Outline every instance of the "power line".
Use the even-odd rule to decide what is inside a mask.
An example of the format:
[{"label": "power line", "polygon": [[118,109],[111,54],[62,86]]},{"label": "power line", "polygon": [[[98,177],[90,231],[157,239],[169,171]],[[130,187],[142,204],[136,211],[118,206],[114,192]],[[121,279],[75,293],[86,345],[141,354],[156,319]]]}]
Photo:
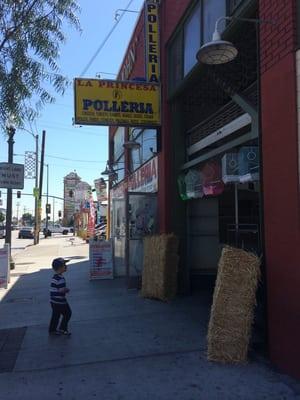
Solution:
[{"label": "power line", "polygon": [[134,0],[130,0],[129,2],[122,13],[120,15],[118,19],[114,24],[109,32],[101,43],[95,53],[89,61],[86,66],[83,70],[80,75],[81,77],[85,75],[85,74],[88,70],[100,52],[105,45],[112,34],[121,20],[125,13],[129,8],[133,1]]},{"label": "power line", "polygon": [[76,159],[66,158],[57,156],[47,155],[46,153],[45,157],[57,159],[61,160],[70,161],[78,162],[89,163],[105,163],[108,161],[94,160],[88,160]]},{"label": "power line", "polygon": [[[61,157],[57,156],[49,155],[45,154],[45,157],[50,158],[62,160],[67,161],[77,162],[88,163],[98,163],[98,164],[102,163],[106,163],[108,161],[96,160],[90,160],[74,159]],[[18,154],[14,153],[14,156],[20,157],[24,157],[26,155],[22,154]]]},{"label": "power line", "polygon": [[[72,128],[71,125],[69,128],[61,126],[56,126],[51,124],[45,123],[42,124],[42,126],[48,129],[54,130],[56,131],[63,131],[66,133],[70,133],[81,134],[98,137],[98,138],[101,137],[97,132],[88,131],[85,127],[84,130],[80,130],[76,128]],[[56,132],[58,133],[60,132]]]}]

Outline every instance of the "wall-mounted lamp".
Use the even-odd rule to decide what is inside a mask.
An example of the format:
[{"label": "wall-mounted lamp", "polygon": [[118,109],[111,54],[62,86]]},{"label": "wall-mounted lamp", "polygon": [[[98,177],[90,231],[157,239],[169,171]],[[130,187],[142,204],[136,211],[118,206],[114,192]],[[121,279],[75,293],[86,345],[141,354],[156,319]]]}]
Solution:
[{"label": "wall-mounted lamp", "polygon": [[130,140],[125,142],[124,141],[123,147],[128,150],[137,149],[139,149],[141,146],[142,145],[134,140]]},{"label": "wall-mounted lamp", "polygon": [[205,44],[201,47],[196,56],[199,62],[206,64],[213,65],[224,64],[230,62],[236,58],[238,51],[236,47],[231,42],[227,41],[221,39],[221,34],[219,30],[219,24],[224,20],[232,20],[232,17],[220,17],[215,24],[215,30],[212,37],[212,41]]},{"label": "wall-mounted lamp", "polygon": [[233,43],[221,39],[221,34],[219,29],[219,25],[222,21],[226,20],[230,21],[235,20],[254,23],[258,24],[261,23],[268,23],[273,25],[277,25],[275,21],[269,20],[246,18],[234,17],[226,17],[224,16],[217,19],[215,25],[215,30],[213,34],[212,41],[205,44],[201,47],[196,56],[199,62],[210,65],[216,65],[228,63],[232,61],[236,58],[238,54],[238,50]]}]

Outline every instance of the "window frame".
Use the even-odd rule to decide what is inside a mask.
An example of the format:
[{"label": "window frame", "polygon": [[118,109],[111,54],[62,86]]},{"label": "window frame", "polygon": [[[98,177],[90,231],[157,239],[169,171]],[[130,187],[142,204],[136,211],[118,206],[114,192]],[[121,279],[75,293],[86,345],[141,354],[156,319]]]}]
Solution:
[{"label": "window frame", "polygon": [[[197,61],[185,76],[184,74],[184,30],[185,26],[198,6],[200,5],[200,46],[203,46],[205,24],[204,23],[204,4],[203,0],[194,0],[178,24],[177,27],[171,36],[167,43],[168,67],[168,96],[169,98],[173,97],[180,87],[185,83],[198,67]],[[181,78],[176,83],[172,82],[172,72],[171,74],[172,67],[171,52],[172,46],[177,38],[181,37]],[[230,0],[224,0],[225,4],[225,13],[227,17],[229,14]],[[225,27],[226,30],[226,24]]]},{"label": "window frame", "polygon": [[[155,156],[157,154],[152,154],[150,157],[145,160],[143,158],[144,149],[143,146],[144,140],[142,139],[141,143],[142,143],[141,147],[137,150],[141,153],[139,155],[140,161],[137,167],[134,166],[133,153],[134,149],[130,150],[129,157],[129,167],[131,174],[140,168]],[[130,140],[132,140],[136,141],[144,135],[148,130],[152,130],[155,131],[155,136],[154,136],[156,148],[154,149],[154,153],[157,153],[158,149],[158,130],[155,128],[141,128],[138,134],[136,135],[132,135],[133,130],[139,128],[134,128],[129,132],[129,136]]]}]

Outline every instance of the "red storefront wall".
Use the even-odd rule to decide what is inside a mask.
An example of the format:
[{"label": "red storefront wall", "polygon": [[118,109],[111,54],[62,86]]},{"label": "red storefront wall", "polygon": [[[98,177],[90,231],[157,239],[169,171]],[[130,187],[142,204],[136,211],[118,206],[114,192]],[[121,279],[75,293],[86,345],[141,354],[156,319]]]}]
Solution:
[{"label": "red storefront wall", "polygon": [[163,112],[162,117],[162,133],[161,138],[162,150],[159,156],[159,188],[158,195],[160,231],[163,233],[169,233],[172,229],[172,223],[170,214],[172,201],[171,195],[170,178],[174,172],[172,168],[172,150],[173,152],[169,104],[167,100],[168,96],[168,73],[167,50],[166,45],[175,29],[188,7],[193,2],[190,0],[163,0],[161,3],[160,22],[161,36],[161,69],[162,91],[162,108]]},{"label": "red storefront wall", "polygon": [[300,277],[299,192],[297,118],[296,75],[295,66],[296,30],[296,0],[260,0],[260,18],[275,21],[275,25],[261,24],[261,80],[262,126],[263,176],[266,264],[268,303],[268,310],[269,348],[271,360],[283,370],[295,376],[300,378]]},{"label": "red storefront wall", "polygon": [[[169,211],[171,202],[170,193],[170,179],[168,178],[172,173],[172,150],[169,108],[167,101],[167,86],[168,72],[166,44],[192,0],[165,0],[161,1],[160,18],[161,61],[162,106],[161,104],[162,116],[161,141],[161,151],[158,155],[158,174],[159,178],[158,182],[159,228],[161,233],[171,231],[171,224]],[[144,17],[144,12],[142,12],[131,38],[120,69],[119,79],[129,57],[129,53],[133,45],[135,48],[135,61],[127,80],[145,76],[145,40]],[[109,130],[109,137],[111,142],[116,129],[112,127]]]},{"label": "red storefront wall", "polygon": [[[296,0],[259,0],[259,18],[277,21],[275,25],[261,24],[261,90],[264,210],[264,218],[267,278],[269,346],[271,360],[283,370],[300,378],[300,303],[299,299],[300,285],[300,226],[299,203],[298,148],[297,126],[295,53],[296,41]],[[167,100],[167,82],[168,70],[166,44],[192,0],[162,0],[161,5],[160,21],[161,37],[162,126],[161,140],[162,148],[158,156],[159,188],[158,196],[160,232],[169,232],[171,228],[170,209],[171,203],[169,178],[172,173],[172,138],[169,106]],[[144,76],[145,67],[144,54],[144,17],[142,13],[131,39],[122,66],[126,63],[126,58],[133,42],[138,38],[135,62],[128,79]],[[116,129],[110,128],[110,139]]]},{"label": "red storefront wall", "polygon": [[[145,37],[144,18],[144,14],[143,10],[142,10],[132,35],[123,59],[119,72],[117,79],[131,80],[135,78],[143,78],[145,75]],[[109,140],[111,144],[117,127],[109,127]],[[112,146],[109,145],[110,158],[112,158]],[[127,74],[123,78],[123,73]],[[128,169],[126,166],[126,170]]]}]

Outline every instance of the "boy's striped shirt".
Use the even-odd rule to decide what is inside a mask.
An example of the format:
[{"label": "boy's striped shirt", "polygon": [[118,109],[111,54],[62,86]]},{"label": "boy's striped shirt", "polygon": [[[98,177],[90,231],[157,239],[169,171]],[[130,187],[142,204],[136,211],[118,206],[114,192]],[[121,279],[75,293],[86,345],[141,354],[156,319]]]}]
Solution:
[{"label": "boy's striped shirt", "polygon": [[65,295],[66,294],[59,291],[59,290],[66,287],[66,282],[64,277],[60,274],[55,274],[52,278],[51,282],[50,291],[50,301],[51,303],[60,304],[65,304],[67,303]]}]

